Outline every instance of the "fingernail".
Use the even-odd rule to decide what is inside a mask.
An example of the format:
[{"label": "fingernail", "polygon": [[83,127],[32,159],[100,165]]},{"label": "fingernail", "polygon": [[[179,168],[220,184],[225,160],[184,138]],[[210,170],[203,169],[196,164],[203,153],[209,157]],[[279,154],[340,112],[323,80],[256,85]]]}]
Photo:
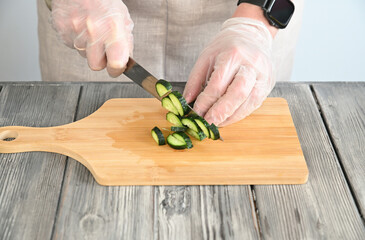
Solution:
[{"label": "fingernail", "polygon": [[183,96],[187,102],[188,103],[192,102],[191,101],[191,93],[189,92],[185,92],[184,90],[183,95]]}]

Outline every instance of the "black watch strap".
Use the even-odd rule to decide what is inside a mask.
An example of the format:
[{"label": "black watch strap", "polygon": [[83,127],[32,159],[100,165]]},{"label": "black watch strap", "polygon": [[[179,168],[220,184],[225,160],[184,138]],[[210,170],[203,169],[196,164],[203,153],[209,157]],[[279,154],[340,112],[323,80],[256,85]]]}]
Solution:
[{"label": "black watch strap", "polygon": [[253,4],[258,6],[263,7],[265,6],[268,0],[239,0],[237,4],[237,6],[241,4],[242,3],[248,3]]}]

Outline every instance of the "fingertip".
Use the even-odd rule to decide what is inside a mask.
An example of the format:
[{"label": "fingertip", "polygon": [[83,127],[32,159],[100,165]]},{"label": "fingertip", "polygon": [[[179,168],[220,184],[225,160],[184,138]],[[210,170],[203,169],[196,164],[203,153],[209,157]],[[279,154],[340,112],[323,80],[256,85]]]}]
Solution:
[{"label": "fingertip", "polygon": [[110,77],[115,78],[119,76],[125,71],[126,67],[127,66],[115,68],[111,67],[108,66],[107,69],[107,71]]},{"label": "fingertip", "polygon": [[102,53],[97,51],[88,51],[88,49],[85,53],[79,52],[81,56],[86,56],[87,60],[87,62],[91,70],[95,71],[99,71],[103,70],[106,66],[106,63],[105,54]]},{"label": "fingertip", "polygon": [[108,45],[106,48],[107,68],[108,74],[112,77],[117,77],[122,74],[125,70],[129,59],[129,49],[122,41],[118,41]]},{"label": "fingertip", "polygon": [[183,92],[183,96],[188,104],[190,104],[194,99],[194,98],[190,90],[186,88],[185,88]]}]

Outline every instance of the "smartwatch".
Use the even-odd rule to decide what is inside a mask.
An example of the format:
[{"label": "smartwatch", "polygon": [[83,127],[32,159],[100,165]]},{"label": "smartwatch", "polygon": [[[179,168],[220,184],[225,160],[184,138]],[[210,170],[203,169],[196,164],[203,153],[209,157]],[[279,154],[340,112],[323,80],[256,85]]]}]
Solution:
[{"label": "smartwatch", "polygon": [[289,0],[239,0],[237,5],[238,5],[242,3],[248,3],[253,4],[259,6],[263,9],[264,13],[264,15],[268,20],[270,24],[276,27],[281,29],[285,28],[288,24],[294,12],[295,7],[293,3]]}]

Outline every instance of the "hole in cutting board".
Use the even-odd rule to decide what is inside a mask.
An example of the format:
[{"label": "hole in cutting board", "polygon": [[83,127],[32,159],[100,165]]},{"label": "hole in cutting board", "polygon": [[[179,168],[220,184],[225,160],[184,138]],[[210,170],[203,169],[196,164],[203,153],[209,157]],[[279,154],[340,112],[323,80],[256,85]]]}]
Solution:
[{"label": "hole in cutting board", "polygon": [[7,130],[0,133],[0,140],[5,141],[12,141],[14,140],[18,137],[18,133],[15,131],[9,130]]}]

